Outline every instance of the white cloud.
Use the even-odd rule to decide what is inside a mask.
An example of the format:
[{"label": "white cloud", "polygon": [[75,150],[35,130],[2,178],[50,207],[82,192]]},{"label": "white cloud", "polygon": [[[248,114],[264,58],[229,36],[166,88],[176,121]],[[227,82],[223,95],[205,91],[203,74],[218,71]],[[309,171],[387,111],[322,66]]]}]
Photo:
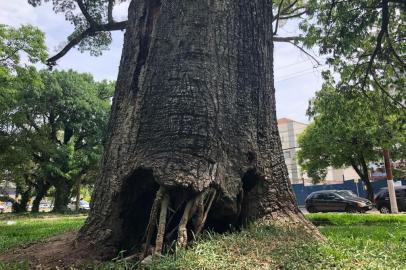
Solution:
[{"label": "white cloud", "polygon": [[[307,118],[305,115],[309,99],[314,96],[314,92],[321,87],[321,79],[319,70],[313,71],[313,64],[311,60],[291,44],[280,43],[275,45],[275,79],[277,110],[278,117],[288,117],[300,121],[307,122]],[[66,37],[72,32],[73,28],[65,19],[63,14],[55,14],[50,3],[43,4],[42,6],[34,8],[27,3],[27,0],[2,0],[0,3],[0,23],[16,26],[23,24],[31,24],[36,26],[45,32],[47,45],[51,54],[55,53],[57,47],[66,41]],[[63,58],[58,63],[58,69],[73,69],[82,72],[92,73],[97,80],[105,79],[114,80],[117,76],[123,40],[123,31],[113,32],[113,42],[111,45],[111,49],[99,57],[93,57],[86,53],[81,53],[76,50],[72,50]],[[116,20],[123,20],[126,18],[128,3],[124,3],[115,8],[114,13]],[[297,34],[298,31],[293,24],[283,26],[279,33],[282,35],[290,35]]]}]

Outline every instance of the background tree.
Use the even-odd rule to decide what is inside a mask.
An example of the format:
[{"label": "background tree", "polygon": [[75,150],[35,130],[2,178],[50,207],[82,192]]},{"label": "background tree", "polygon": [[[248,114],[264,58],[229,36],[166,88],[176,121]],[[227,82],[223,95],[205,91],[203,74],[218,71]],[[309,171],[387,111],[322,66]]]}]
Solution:
[{"label": "background tree", "polygon": [[36,63],[40,62],[44,63],[48,56],[46,47],[44,42],[45,36],[38,28],[28,25],[24,25],[18,28],[11,27],[0,23],[0,64],[4,72],[6,69],[8,72],[15,71],[17,67],[21,67],[21,58],[22,56],[26,57],[29,63]]},{"label": "background tree", "polygon": [[[8,116],[7,126],[13,128],[4,134],[9,143],[9,151],[5,155],[2,163],[6,170],[11,172],[20,171],[23,164],[32,164],[35,173],[29,175],[27,170],[22,175],[31,179],[18,183],[25,183],[26,191],[34,191],[35,196],[32,211],[38,211],[40,201],[51,187],[55,187],[54,211],[65,211],[70,199],[74,183],[89,171],[98,167],[107,120],[110,108],[110,99],[114,83],[106,82],[95,82],[90,74],[81,74],[71,71],[44,71],[38,72],[32,68],[18,70],[13,86],[15,93],[15,104],[2,114]],[[25,157],[17,160],[13,161],[13,155],[17,157]]]},{"label": "background tree", "polygon": [[[375,123],[380,129],[380,142],[376,144],[385,149],[393,147],[394,137],[393,130],[399,128],[404,130],[404,124],[406,120],[405,107],[406,92],[405,87],[405,58],[406,47],[404,42],[406,33],[404,27],[406,16],[406,3],[402,1],[378,0],[367,0],[354,2],[329,0],[321,1],[310,0],[306,2],[306,19],[301,22],[300,26],[304,33],[304,37],[295,40],[308,47],[319,46],[319,54],[327,56],[327,61],[336,76],[336,81],[327,78],[326,84],[329,84],[340,93],[345,93],[349,103],[360,99],[357,93],[362,93],[363,97],[375,111],[378,116],[379,123]],[[330,121],[339,121],[339,117]],[[379,133],[366,135],[373,136]],[[396,126],[393,125],[395,117]],[[360,111],[361,115],[365,112]]]},{"label": "background tree", "polygon": [[[19,212],[27,210],[27,204],[33,192],[32,180],[35,176],[37,168],[30,157],[25,151],[25,145],[18,142],[21,134],[17,127],[12,123],[15,118],[14,110],[18,103],[18,93],[16,89],[21,80],[26,80],[33,75],[32,80],[33,83],[38,83],[38,78],[27,65],[32,63],[45,62],[47,56],[46,47],[44,43],[44,35],[40,30],[32,26],[26,25],[16,28],[11,27],[4,25],[0,25],[0,147],[2,150],[0,153],[0,178],[15,182],[17,189],[17,194],[21,195],[19,200],[6,199],[13,202],[13,210]],[[21,57],[27,58],[26,64],[21,64]]]},{"label": "background tree", "polygon": [[[366,186],[369,200],[373,200],[374,195],[369,176],[369,163],[381,160],[379,153],[383,145],[389,145],[393,147],[399,147],[404,143],[405,137],[404,127],[398,115],[396,110],[392,110],[392,114],[382,114],[381,110],[375,106],[369,99],[359,93],[348,94],[337,92],[331,83],[325,83],[309,106],[308,115],[313,118],[314,122],[308,126],[299,139],[298,161],[301,165],[315,181],[323,180],[327,172],[327,167],[331,166],[337,168],[345,166],[352,166]],[[390,123],[386,128],[382,130],[382,115],[385,123]],[[370,92],[368,96],[372,99],[378,98],[371,96],[377,92]],[[332,82],[331,78],[326,77],[326,81]]]},{"label": "background tree", "polygon": [[72,71],[55,71],[51,73],[43,70],[40,74],[43,84],[37,88],[30,83],[21,87],[21,107],[17,110],[23,121],[19,126],[24,129],[29,128],[32,132],[30,139],[30,143],[32,154],[43,170],[44,179],[55,188],[55,194],[54,211],[65,211],[71,195],[71,191],[76,179],[86,172],[90,167],[88,163],[96,163],[100,154],[110,108],[110,98],[114,84],[107,82],[95,82],[90,74],[82,74]]},{"label": "background tree", "polygon": [[[127,22],[115,22],[112,13],[115,1],[53,1],[55,11],[67,13],[67,17],[76,27],[64,49],[47,61],[51,66],[76,44],[81,48],[92,45],[102,49],[108,42],[105,31],[125,29],[126,33],[100,178],[93,196],[90,215],[80,233],[80,240],[88,239],[99,245],[98,252],[110,255],[121,249],[132,251],[144,245],[144,255],[148,254],[151,241],[155,239],[155,249],[158,254],[162,248],[162,243],[177,239],[179,245],[184,247],[191,235],[208,226],[220,232],[253,219],[265,218],[270,222],[287,221],[305,227],[318,235],[298,210],[289,182],[277,128],[273,81],[273,14],[275,10],[270,0],[212,1],[130,1]],[[41,0],[29,0],[30,4],[39,5]]]}]

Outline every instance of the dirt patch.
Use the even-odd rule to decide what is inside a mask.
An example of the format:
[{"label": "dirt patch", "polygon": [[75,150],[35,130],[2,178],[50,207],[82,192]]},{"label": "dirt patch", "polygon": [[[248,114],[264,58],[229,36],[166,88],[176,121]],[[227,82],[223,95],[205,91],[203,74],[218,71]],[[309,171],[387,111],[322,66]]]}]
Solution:
[{"label": "dirt patch", "polygon": [[16,262],[28,261],[29,263],[30,269],[74,269],[76,268],[81,269],[93,266],[101,262],[103,258],[107,257],[112,254],[105,254],[96,248],[91,243],[77,242],[77,232],[70,232],[52,237],[40,243],[38,243],[24,247],[18,247],[7,250],[6,252],[0,255],[0,261],[11,263]]}]

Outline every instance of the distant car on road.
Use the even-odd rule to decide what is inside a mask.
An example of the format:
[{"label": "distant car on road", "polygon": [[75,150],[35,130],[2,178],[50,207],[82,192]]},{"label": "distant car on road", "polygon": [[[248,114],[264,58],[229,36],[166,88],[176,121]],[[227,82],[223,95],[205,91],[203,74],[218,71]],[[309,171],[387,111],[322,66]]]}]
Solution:
[{"label": "distant car on road", "polygon": [[359,197],[352,192],[348,190],[325,190],[321,191],[317,191],[312,193],[306,198],[305,203],[307,211],[311,213],[320,212],[347,212],[351,213],[360,212],[365,212],[373,208],[372,202],[364,198]]},{"label": "distant car on road", "polygon": [[52,208],[52,204],[49,202],[42,200],[39,205],[39,209],[48,209]]},{"label": "distant car on road", "polygon": [[[386,188],[382,188],[375,196],[374,201],[377,209],[382,213],[390,213],[391,211],[388,189]],[[401,211],[406,211],[406,186],[396,186],[395,188],[395,192],[397,200],[398,210]]]},{"label": "distant car on road", "polygon": [[[79,203],[79,210],[89,210],[90,208],[90,206],[88,202],[83,200],[80,200]],[[68,208],[73,211],[76,210],[76,202],[72,202],[68,204]]]}]

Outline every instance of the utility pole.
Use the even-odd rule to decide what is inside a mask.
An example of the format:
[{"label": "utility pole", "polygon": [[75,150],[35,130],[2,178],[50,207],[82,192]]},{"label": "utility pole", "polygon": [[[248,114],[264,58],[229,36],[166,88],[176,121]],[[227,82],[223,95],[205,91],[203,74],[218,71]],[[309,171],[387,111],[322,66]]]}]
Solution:
[{"label": "utility pole", "polygon": [[389,151],[387,148],[384,148],[383,151],[384,160],[387,179],[387,183],[389,195],[391,209],[391,213],[396,214],[398,214],[398,209],[395,191],[392,171],[389,153]]}]

